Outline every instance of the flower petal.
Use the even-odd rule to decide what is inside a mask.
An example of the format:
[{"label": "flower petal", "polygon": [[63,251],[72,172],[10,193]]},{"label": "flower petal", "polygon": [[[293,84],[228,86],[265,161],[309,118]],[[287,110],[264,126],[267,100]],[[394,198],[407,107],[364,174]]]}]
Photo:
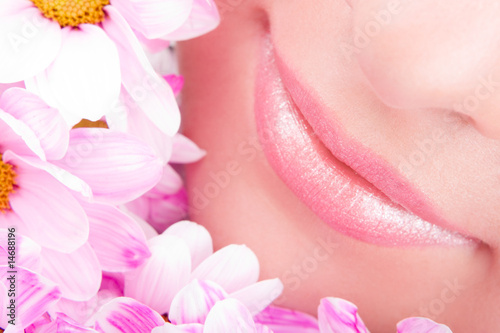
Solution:
[{"label": "flower petal", "polygon": [[171,163],[190,163],[198,161],[206,155],[206,152],[198,147],[196,144],[186,137],[181,134],[176,134],[173,139],[173,151],[170,160]]},{"label": "flower petal", "polygon": [[73,251],[85,243],[88,237],[88,219],[81,206],[65,186],[44,171],[31,168],[23,161],[15,159],[17,177],[16,178],[19,188],[16,192],[11,194],[9,198],[12,209],[19,217],[26,226],[29,232],[27,235],[43,247],[69,252]]},{"label": "flower petal", "polygon": [[49,278],[58,284],[62,293],[62,296],[71,300],[80,301],[88,300],[96,294],[99,288],[101,282],[102,274],[98,260],[94,252],[88,243],[87,243],[71,253],[64,253],[44,248],[42,251],[43,265],[43,275]]},{"label": "flower petal", "polygon": [[92,191],[88,184],[87,185],[84,181],[65,170],[51,163],[32,157],[19,156],[11,151],[4,152],[3,158],[5,162],[11,161],[11,162],[19,164],[21,161],[25,164],[37,169],[45,171],[53,177],[62,184],[66,186],[67,188],[79,193],[87,198],[92,198]]},{"label": "flower petal", "polygon": [[[16,290],[15,306],[16,308],[16,319],[15,323],[17,328],[24,328],[30,325],[40,316],[48,310],[50,306],[60,298],[61,293],[54,283],[42,276],[21,267],[17,267],[15,276]],[[10,281],[8,280],[12,275],[7,267],[0,267],[0,282],[6,286],[10,286]]]},{"label": "flower petal", "polygon": [[53,63],[45,71],[26,81],[27,88],[41,96],[47,103],[59,109],[66,121],[72,126],[83,118],[95,121],[100,119],[111,109],[113,104],[118,100],[121,84],[120,64],[117,50],[114,44],[99,26],[89,24],[81,24],[77,30],[67,27],[63,29],[63,42],[59,53]]},{"label": "flower petal", "polygon": [[125,209],[126,212],[139,224],[145,235],[148,240],[156,236],[158,236],[158,232],[147,222],[142,218],[138,216],[132,212]]},{"label": "flower petal", "polygon": [[46,160],[45,153],[38,138],[28,125],[6,112],[0,109],[0,133],[2,133],[2,137],[0,139],[2,149],[9,149],[15,151],[16,153],[28,156],[37,156],[42,160]]},{"label": "flower petal", "polygon": [[29,238],[20,234],[15,229],[12,233],[7,229],[0,229],[0,266],[7,266],[9,259],[9,249],[8,242],[9,238],[15,238],[15,265],[19,267],[23,267],[35,272],[39,272],[41,269],[41,247],[35,242]]},{"label": "flower petal", "polygon": [[162,168],[161,163],[149,146],[126,134],[100,128],[78,128],[71,131],[70,136],[70,144],[66,155],[61,161],[54,161],[55,164],[65,169],[85,181],[92,189],[95,201],[113,204],[120,204],[135,199],[156,185],[161,176]]},{"label": "flower petal", "polygon": [[178,95],[182,89],[184,85],[184,80],[183,76],[172,74],[167,74],[169,75],[164,75],[163,77],[167,82],[169,84],[173,91],[174,95]]},{"label": "flower petal", "polygon": [[158,312],[163,314],[168,312],[173,298],[178,291],[188,283],[191,269],[189,249],[183,240],[177,237],[166,235],[160,235],[149,240],[148,243],[152,256],[141,266],[136,269],[125,274],[125,287],[124,292],[125,296],[132,297],[142,302]]},{"label": "flower petal", "polygon": [[163,36],[162,39],[173,40],[177,41],[191,39],[202,35],[216,28],[220,22],[220,17],[216,6],[213,0],[193,0],[193,7],[189,16],[182,26],[168,34]]},{"label": "flower petal", "polygon": [[321,333],[346,333],[350,332],[357,333],[369,333],[369,332],[359,315],[358,315],[356,306],[350,302],[339,298],[328,297],[322,299],[318,308],[318,313],[319,325]]},{"label": "flower petal", "polygon": [[236,332],[247,333],[247,332],[252,333],[256,332],[255,324],[249,311],[242,303],[234,299],[226,299],[216,303],[208,315],[205,322],[204,333]]},{"label": "flower petal", "polygon": [[50,107],[42,100],[37,96],[21,88],[11,88],[3,93],[0,99],[0,108],[7,112],[27,125],[36,135],[46,155],[47,159],[59,159],[63,157],[66,151],[69,140],[69,127],[57,110]]},{"label": "flower petal", "polygon": [[[33,7],[32,5],[28,7],[27,1],[19,1],[19,7],[14,12],[4,11],[0,12],[0,50],[0,83],[11,83],[20,81],[33,76],[43,70],[52,63],[58,53],[61,46],[61,30],[59,24],[45,18],[38,8]],[[0,6],[7,5],[4,0]]]},{"label": "flower petal", "polygon": [[151,332],[152,333],[184,333],[185,331],[181,329],[176,327],[176,326],[169,323],[165,323],[163,326],[159,326],[154,328]]},{"label": "flower petal", "polygon": [[248,308],[252,315],[256,315],[271,304],[278,296],[280,296],[283,290],[283,284],[280,279],[276,278],[274,279],[264,280],[246,287],[231,294],[229,297],[237,299],[241,302]]},{"label": "flower petal", "polygon": [[266,325],[276,333],[318,333],[319,329],[317,319],[307,314],[297,311],[271,306],[270,306],[255,316],[255,322]]},{"label": "flower petal", "polygon": [[273,330],[272,330],[267,326],[257,323],[255,324],[256,328],[256,332],[259,333],[273,333]]},{"label": "flower petal", "polygon": [[203,324],[208,314],[216,302],[227,298],[227,294],[220,286],[213,282],[209,281],[201,281],[195,279],[177,293],[173,300],[168,313],[169,320],[176,325],[183,324],[198,323]]},{"label": "flower petal", "polygon": [[257,282],[259,274],[259,265],[258,260],[254,253],[247,247],[243,245],[236,245],[232,244],[219,250],[203,261],[192,273],[191,278],[195,279],[214,281],[224,288],[226,292],[231,293]]},{"label": "flower petal", "polygon": [[149,222],[157,231],[162,232],[174,223],[184,219],[187,217],[188,207],[188,200],[186,191],[183,187],[178,193],[172,195],[168,195],[162,198],[154,199],[149,200],[150,209],[148,219]]},{"label": "flower petal", "polygon": [[[133,32],[118,11],[111,6],[106,6],[106,12],[108,15],[108,19],[103,22],[103,28],[107,33],[115,42],[117,46],[120,58],[120,64],[122,71],[122,81],[123,85],[132,98],[127,105],[130,108],[138,108],[165,134],[172,136],[176,133],[180,125],[180,114],[176,100],[171,88],[165,80],[156,73],[147,58],[141,46]],[[179,1],[179,0],[161,1],[163,3],[167,4]],[[127,2],[123,0],[117,2],[122,3]],[[189,1],[180,0],[184,3]]]},{"label": "flower petal", "polygon": [[96,254],[103,270],[111,272],[121,272],[136,268],[144,262],[151,254],[146,243],[146,238],[140,226],[130,217],[116,208],[110,206],[98,204],[81,203],[88,216],[90,225],[89,242]]},{"label": "flower petal", "polygon": [[208,231],[202,226],[196,223],[188,221],[181,221],[170,226],[164,233],[166,235],[176,236],[184,240],[188,246],[190,250],[192,266],[193,269],[197,267],[200,263],[211,255],[213,251],[213,246],[212,239]]},{"label": "flower petal", "polygon": [[164,325],[166,323],[159,314],[145,305],[133,299],[125,297],[119,297],[106,304],[101,308],[91,321],[95,323],[95,328],[98,332],[105,333],[149,333],[156,327]]},{"label": "flower petal", "polygon": [[412,317],[401,321],[397,324],[397,333],[452,333],[451,329],[450,329],[445,325],[437,323],[427,318],[416,317]]},{"label": "flower petal", "polygon": [[193,4],[193,0],[171,0],[167,1],[157,0],[114,0],[110,3],[120,12],[130,25],[134,29],[142,33],[146,38],[151,39],[157,38],[167,34],[181,26],[189,16]]}]

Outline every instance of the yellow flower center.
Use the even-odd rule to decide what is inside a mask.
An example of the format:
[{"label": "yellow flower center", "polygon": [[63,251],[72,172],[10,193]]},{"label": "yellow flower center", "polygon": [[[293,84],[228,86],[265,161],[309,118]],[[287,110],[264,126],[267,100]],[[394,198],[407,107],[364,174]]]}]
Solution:
[{"label": "yellow flower center", "polygon": [[4,212],[7,210],[11,210],[9,199],[9,195],[15,191],[16,184],[15,180],[16,174],[13,168],[15,168],[11,164],[3,162],[2,158],[2,154],[0,154],[0,212]]},{"label": "yellow flower center", "polygon": [[58,22],[61,27],[69,26],[76,27],[81,24],[97,24],[103,21],[105,16],[103,9],[103,7],[109,4],[109,0],[31,0],[38,9],[42,12],[45,17]]}]

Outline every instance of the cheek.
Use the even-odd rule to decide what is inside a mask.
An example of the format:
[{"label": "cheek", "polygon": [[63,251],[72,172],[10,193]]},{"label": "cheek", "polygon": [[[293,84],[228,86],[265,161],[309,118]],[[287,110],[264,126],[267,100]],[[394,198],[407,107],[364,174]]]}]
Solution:
[{"label": "cheek", "polygon": [[421,0],[417,1],[399,0],[353,1],[353,33],[354,43],[358,45],[358,61],[374,90],[384,103],[393,107],[404,109],[415,108],[446,108],[461,112],[457,107],[468,95],[475,94],[482,79],[488,80],[491,74],[500,78],[500,7],[497,2],[487,1],[445,0]]}]

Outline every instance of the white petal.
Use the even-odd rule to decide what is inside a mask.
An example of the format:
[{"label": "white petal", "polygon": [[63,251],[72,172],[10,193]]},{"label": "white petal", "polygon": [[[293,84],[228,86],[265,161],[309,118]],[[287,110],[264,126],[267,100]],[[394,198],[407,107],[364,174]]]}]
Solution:
[{"label": "white petal", "polygon": [[32,79],[26,81],[27,88],[41,96],[45,101],[59,110],[69,124],[73,125],[82,118],[94,121],[101,119],[112,107],[118,99],[121,85],[121,79],[119,59],[117,50],[114,44],[99,26],[88,24],[83,24],[77,29],[63,28],[63,42],[60,52],[50,67]]},{"label": "white petal", "polygon": [[77,301],[84,301],[93,297],[99,289],[101,281],[102,274],[98,260],[94,252],[88,242],[78,249],[70,253],[63,253],[45,248],[42,250],[43,266],[43,275],[49,278],[58,284],[61,290],[63,297]]},{"label": "white petal", "polygon": [[369,333],[369,332],[359,315],[357,307],[352,303],[339,298],[330,297],[322,298],[318,310],[318,316],[320,331],[322,333]]},{"label": "white petal", "polygon": [[245,305],[254,316],[269,306],[276,298],[280,296],[283,290],[283,283],[277,278],[258,282],[235,292],[229,295],[229,297],[237,299]]},{"label": "white petal", "polygon": [[105,333],[150,333],[153,328],[164,325],[165,322],[160,315],[145,305],[133,299],[125,297],[121,297],[113,300],[108,303],[101,308],[91,321],[95,323],[95,328],[98,332]]},{"label": "white petal", "polygon": [[190,250],[192,263],[192,269],[196,268],[200,263],[211,255],[213,251],[212,239],[208,231],[202,226],[196,223],[188,221],[182,221],[174,224],[167,229],[163,234],[175,236],[182,238],[188,246]]},{"label": "white petal", "polygon": [[124,292],[125,296],[132,297],[149,306],[159,313],[163,314],[168,312],[172,300],[177,292],[188,283],[191,269],[189,249],[183,240],[177,237],[166,235],[160,235],[149,240],[148,243],[152,255],[143,265],[132,271],[125,273],[125,287]]},{"label": "white petal", "polygon": [[259,274],[259,265],[258,260],[254,253],[247,247],[243,245],[236,245],[232,244],[219,250],[206,259],[195,269],[191,275],[192,279],[196,278],[202,280],[210,280],[215,282],[222,286],[226,292],[231,293],[257,282]]},{"label": "white petal", "polygon": [[110,3],[120,11],[132,28],[140,32],[150,39],[158,38],[180,27],[187,19],[191,11],[193,0],[171,0],[167,1],[157,0],[114,0]]},{"label": "white petal", "polygon": [[122,71],[122,81],[123,85],[133,99],[126,105],[130,108],[138,108],[163,132],[168,135],[173,136],[177,131],[180,125],[180,114],[176,100],[172,90],[166,81],[155,72],[148,60],[140,44],[130,28],[121,15],[111,5],[105,8],[109,18],[103,22],[103,27],[107,33],[116,43],[120,57],[120,63]]},{"label": "white petal", "polygon": [[234,299],[226,299],[216,303],[208,315],[205,322],[204,333],[236,332],[240,333],[255,333],[256,329],[255,324],[249,311],[242,303]]},{"label": "white petal", "polygon": [[[27,7],[14,13],[0,12],[0,51],[0,83],[11,83],[23,80],[33,76],[42,71],[50,65],[55,58],[59,51],[61,46],[61,29],[58,23],[49,20],[44,17],[38,8],[32,7]],[[20,5],[25,6],[24,0]],[[4,6],[3,2],[0,6]]]},{"label": "white petal", "polygon": [[227,294],[220,286],[213,282],[209,281],[201,281],[195,279],[177,293],[172,302],[168,316],[170,321],[177,325],[183,324],[198,323],[203,324],[208,314],[216,302],[227,298]]},{"label": "white petal", "polygon": [[166,35],[162,36],[162,39],[171,40],[175,40],[177,41],[191,39],[202,35],[216,28],[220,21],[218,10],[213,0],[194,0],[191,12],[188,18],[184,24],[174,31]]},{"label": "white petal", "polygon": [[63,157],[68,146],[69,138],[69,127],[57,110],[50,107],[39,97],[21,88],[11,88],[4,92],[0,98],[0,108],[24,123],[35,133],[48,159],[59,159]]}]

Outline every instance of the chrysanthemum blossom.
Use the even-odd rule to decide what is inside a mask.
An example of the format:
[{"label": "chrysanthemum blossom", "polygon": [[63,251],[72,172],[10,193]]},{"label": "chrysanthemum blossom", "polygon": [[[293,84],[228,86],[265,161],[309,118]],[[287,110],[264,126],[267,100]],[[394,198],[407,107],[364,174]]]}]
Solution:
[{"label": "chrysanthemum blossom", "polygon": [[[0,83],[25,82],[27,88],[43,97],[50,105],[58,108],[71,126],[84,118],[95,121],[112,112],[118,107],[121,90],[128,93],[151,120],[155,122],[165,134],[173,135],[178,129],[180,117],[174,95],[165,80],[157,75],[149,63],[132,28],[147,38],[159,38],[180,29],[186,23],[188,31],[196,30],[196,34],[200,34],[214,27],[213,21],[218,22],[218,16],[207,10],[216,7],[211,0],[174,0],[170,1],[128,0],[115,1],[110,4],[109,0],[62,0],[58,1],[42,0],[1,0],[0,5]],[[190,14],[198,19],[198,25],[193,25]],[[200,18],[213,18],[204,23]]]},{"label": "chrysanthemum blossom", "polygon": [[[202,324],[208,312],[215,301],[227,298],[235,298],[242,302],[253,315],[265,308],[281,294],[283,287],[282,283],[277,279],[257,282],[259,274],[259,266],[258,261],[254,253],[244,245],[230,245],[212,254],[212,240],[205,228],[192,222],[184,221],[175,224],[170,227],[162,234],[151,238],[148,242],[152,255],[144,264],[132,271],[125,273],[125,296],[132,297],[149,306],[161,314],[168,314],[173,324],[191,324],[198,323]],[[211,299],[205,308],[198,305]]]}]

